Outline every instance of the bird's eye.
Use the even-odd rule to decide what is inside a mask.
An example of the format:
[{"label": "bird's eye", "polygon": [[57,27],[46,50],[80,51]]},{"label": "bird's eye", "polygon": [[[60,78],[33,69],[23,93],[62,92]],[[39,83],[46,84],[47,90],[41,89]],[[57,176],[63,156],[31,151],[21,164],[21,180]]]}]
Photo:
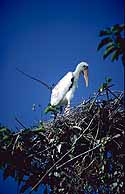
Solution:
[{"label": "bird's eye", "polygon": [[89,67],[85,65],[82,67],[87,68]]}]

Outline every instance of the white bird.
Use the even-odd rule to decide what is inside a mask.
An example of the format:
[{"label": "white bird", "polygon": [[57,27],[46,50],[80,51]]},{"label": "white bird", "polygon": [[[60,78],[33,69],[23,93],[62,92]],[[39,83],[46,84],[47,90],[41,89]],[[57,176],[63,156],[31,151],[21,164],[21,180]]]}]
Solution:
[{"label": "white bird", "polygon": [[86,87],[88,87],[88,64],[86,62],[82,62],[78,64],[74,72],[68,72],[57,84],[53,89],[52,91],[50,105],[52,107],[56,107],[64,105],[66,106],[65,110],[69,110],[70,108],[70,104],[72,97],[73,99],[74,93],[75,91],[78,86],[78,80],[81,73],[83,73],[85,81]]}]

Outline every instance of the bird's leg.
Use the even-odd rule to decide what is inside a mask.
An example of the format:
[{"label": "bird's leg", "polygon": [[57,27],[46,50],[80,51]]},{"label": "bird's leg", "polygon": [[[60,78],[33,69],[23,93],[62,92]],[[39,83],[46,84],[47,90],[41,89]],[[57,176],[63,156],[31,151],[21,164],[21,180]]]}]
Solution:
[{"label": "bird's leg", "polygon": [[63,111],[63,106],[60,106],[60,115]]},{"label": "bird's leg", "polygon": [[69,113],[70,111],[70,102],[68,102],[67,106],[65,108],[64,113]]},{"label": "bird's leg", "polygon": [[57,116],[57,112],[54,112],[54,120],[55,120]]}]

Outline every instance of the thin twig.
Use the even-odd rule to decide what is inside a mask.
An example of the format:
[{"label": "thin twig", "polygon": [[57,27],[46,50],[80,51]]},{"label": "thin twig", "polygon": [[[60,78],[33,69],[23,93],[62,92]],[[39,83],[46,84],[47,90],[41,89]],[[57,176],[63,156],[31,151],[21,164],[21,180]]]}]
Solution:
[{"label": "thin twig", "polygon": [[94,142],[95,142],[98,136],[99,131],[100,127],[100,121],[98,122],[98,126],[94,140]]},{"label": "thin twig", "polygon": [[113,96],[119,100],[119,97],[114,94],[108,87],[107,89]]},{"label": "thin twig", "polygon": [[22,121],[21,123],[17,117],[15,117],[15,119],[24,129],[28,129],[23,125],[25,124],[22,124]]},{"label": "thin twig", "polygon": [[121,147],[119,143],[115,140],[113,140],[116,144],[118,147],[119,150]]},{"label": "thin twig", "polygon": [[81,130],[79,131],[82,131],[82,128],[78,126],[74,126],[70,128]]},{"label": "thin twig", "polygon": [[18,68],[16,68],[17,71],[21,73],[27,77],[28,77],[33,80],[34,80],[43,85],[49,90],[52,91],[52,86],[50,86],[46,83],[28,74]]},{"label": "thin twig", "polygon": [[93,102],[92,102],[91,106],[90,106],[88,111],[90,111],[92,108],[96,100],[100,93],[99,91],[94,98]]},{"label": "thin twig", "polygon": [[68,164],[74,160],[75,160],[80,157],[83,156],[83,155],[88,153],[94,150],[102,145],[101,143],[99,144],[93,148],[86,151],[80,154],[69,160],[57,167],[57,169],[64,167],[67,163]]},{"label": "thin twig", "polygon": [[14,150],[16,145],[19,138],[20,134],[18,134],[13,145],[12,152],[12,156],[14,154]]},{"label": "thin twig", "polygon": [[88,166],[81,170],[83,171],[78,174],[80,176],[83,172],[84,171],[90,167],[93,163],[95,161],[95,157],[89,164]]}]

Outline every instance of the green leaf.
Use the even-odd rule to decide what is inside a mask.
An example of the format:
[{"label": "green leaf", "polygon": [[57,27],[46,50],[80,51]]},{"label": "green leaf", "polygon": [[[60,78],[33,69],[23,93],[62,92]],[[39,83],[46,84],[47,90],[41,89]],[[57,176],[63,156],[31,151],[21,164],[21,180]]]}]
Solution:
[{"label": "green leaf", "polygon": [[120,25],[121,31],[124,30],[125,30],[125,24],[122,24]]},{"label": "green leaf", "polygon": [[112,55],[112,59],[111,57],[112,62],[116,60],[117,61],[120,55],[121,53],[122,55],[121,49],[118,49],[115,51],[114,52]]},{"label": "green leaf", "polygon": [[1,128],[0,131],[0,135],[3,135],[1,136],[5,135],[9,135],[11,132],[9,129],[5,128]]},{"label": "green leaf", "polygon": [[59,110],[59,108],[58,107],[49,105],[44,111],[45,113],[52,112],[58,112]]},{"label": "green leaf", "polygon": [[125,24],[120,24],[122,25],[117,24],[115,25],[114,25],[110,28],[106,28],[105,30],[101,30],[99,34],[100,38],[102,36],[107,36],[112,34],[112,33],[116,34],[114,33],[119,33],[123,31],[124,29],[125,31]]},{"label": "green leaf", "polygon": [[106,82],[107,84],[111,82],[112,80],[112,78],[106,78]]},{"label": "green leaf", "polygon": [[3,141],[7,140],[7,139],[10,137],[6,135],[3,137]]},{"label": "green leaf", "polygon": [[107,83],[103,83],[99,89],[98,91],[101,92],[103,92],[106,87],[107,87]]},{"label": "green leaf", "polygon": [[97,48],[97,50],[101,50],[99,49],[101,48],[107,44],[111,42],[112,44],[112,39],[108,37],[107,37],[103,39],[99,44]]},{"label": "green leaf", "polygon": [[105,78],[106,82],[104,82],[101,86],[98,91],[101,92],[103,92],[108,86],[108,85],[112,80],[112,78]]},{"label": "green leaf", "polygon": [[111,28],[111,31],[114,33],[119,33],[121,29],[119,24],[115,24],[117,25],[113,25]]},{"label": "green leaf", "polygon": [[47,130],[42,126],[39,127],[33,130],[33,132],[42,132]]},{"label": "green leaf", "polygon": [[7,130],[7,128],[1,128],[0,131],[0,133],[6,132]]},{"label": "green leaf", "polygon": [[111,47],[115,47],[114,43],[112,42],[107,44],[109,45],[105,48],[108,49]]},{"label": "green leaf", "polygon": [[106,48],[106,49],[103,55],[103,59],[104,59],[110,54],[117,49],[113,46],[111,47]]},{"label": "green leaf", "polygon": [[111,29],[112,33],[117,34],[119,34],[120,36],[120,34],[125,28],[125,24],[120,25],[118,24],[114,25],[111,27]]},{"label": "green leaf", "polygon": [[106,30],[101,30],[99,34],[100,38],[102,36],[106,36],[111,34],[111,29],[109,28],[104,29]]}]

